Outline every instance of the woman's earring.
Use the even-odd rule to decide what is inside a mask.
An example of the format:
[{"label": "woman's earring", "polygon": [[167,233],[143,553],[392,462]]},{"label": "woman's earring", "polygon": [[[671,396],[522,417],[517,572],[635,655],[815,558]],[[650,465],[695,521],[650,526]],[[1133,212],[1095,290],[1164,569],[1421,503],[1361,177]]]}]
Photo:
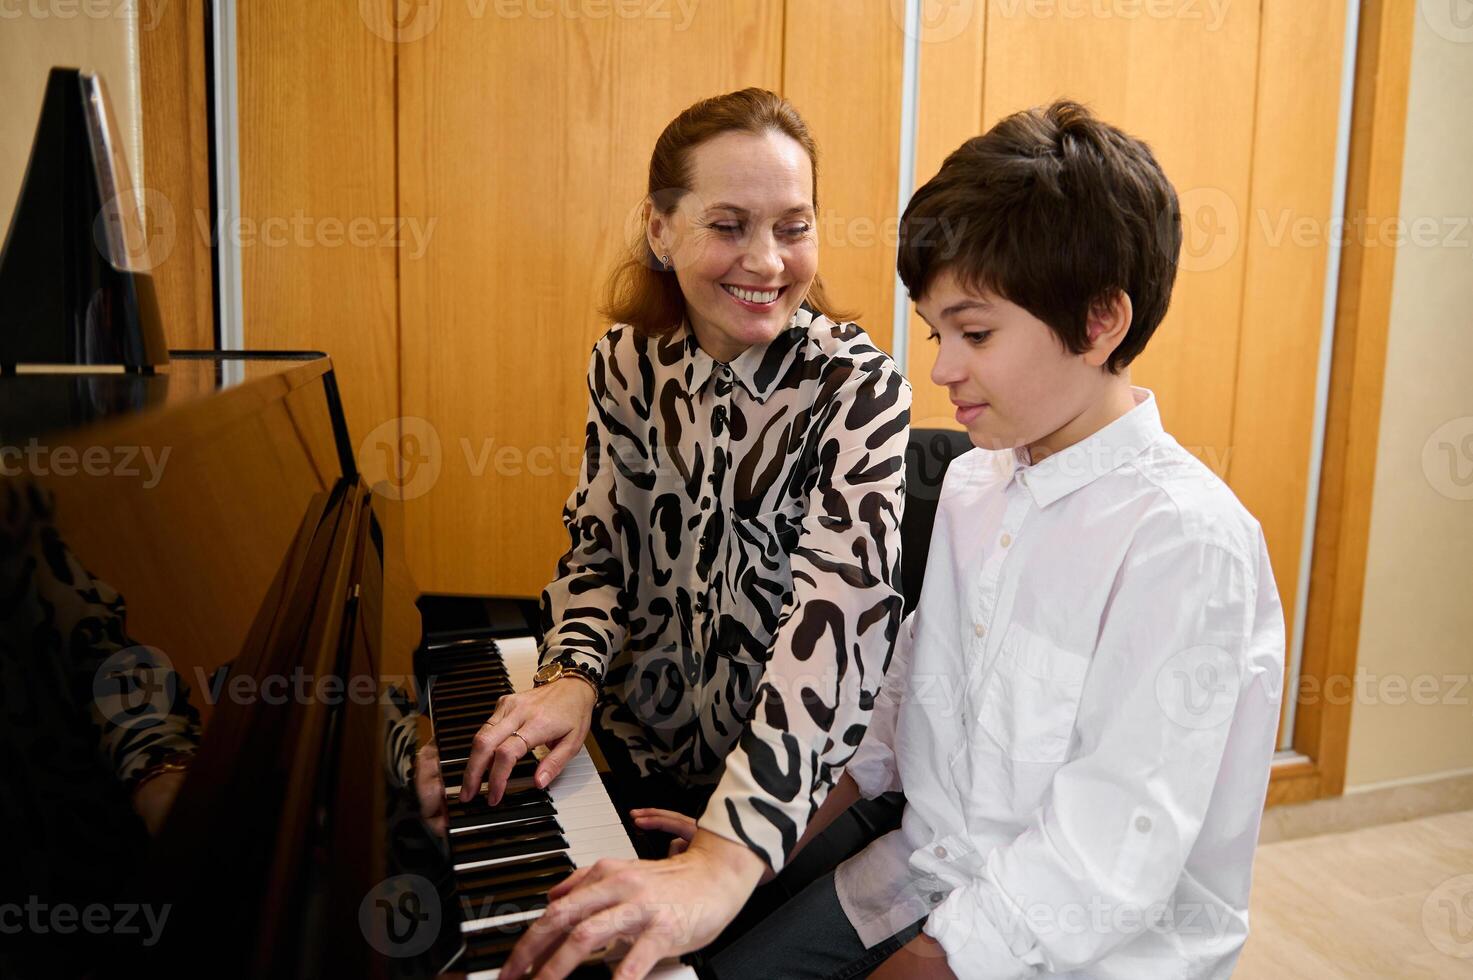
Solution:
[{"label": "woman's earring", "polygon": [[660,260],[665,271],[672,271],[673,267],[670,260],[668,252],[661,255]]}]

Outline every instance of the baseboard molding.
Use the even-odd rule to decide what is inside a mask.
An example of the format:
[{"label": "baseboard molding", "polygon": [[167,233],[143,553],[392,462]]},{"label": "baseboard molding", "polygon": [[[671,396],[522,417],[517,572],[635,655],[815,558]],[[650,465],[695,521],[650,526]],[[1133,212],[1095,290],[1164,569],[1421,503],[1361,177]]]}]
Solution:
[{"label": "baseboard molding", "polygon": [[1346,831],[1445,813],[1473,809],[1473,770],[1348,789],[1342,796],[1271,807],[1265,810],[1259,837],[1260,844]]}]

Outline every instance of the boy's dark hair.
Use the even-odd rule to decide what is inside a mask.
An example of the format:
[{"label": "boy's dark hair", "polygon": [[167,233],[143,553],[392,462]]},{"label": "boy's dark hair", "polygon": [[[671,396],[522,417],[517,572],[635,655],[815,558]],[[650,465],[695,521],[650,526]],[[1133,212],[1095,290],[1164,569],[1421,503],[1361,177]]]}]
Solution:
[{"label": "boy's dark hair", "polygon": [[1117,374],[1142,351],[1168,309],[1182,238],[1177,194],[1146,144],[1101,121],[1076,102],[1058,101],[1048,107],[1015,113],[950,154],[935,177],[918,190],[907,205],[899,230],[898,271],[913,301],[920,299],[941,271],[949,269],[966,289],[988,290],[1018,305],[1051,327],[1066,349],[1077,354],[1088,350],[1087,317],[1092,308],[1122,290],[1133,302],[1133,323],[1106,365]]}]

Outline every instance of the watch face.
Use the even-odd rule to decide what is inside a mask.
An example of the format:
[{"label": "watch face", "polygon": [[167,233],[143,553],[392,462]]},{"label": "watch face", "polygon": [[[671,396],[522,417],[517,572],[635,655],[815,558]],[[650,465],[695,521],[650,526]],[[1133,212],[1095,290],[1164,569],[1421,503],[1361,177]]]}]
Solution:
[{"label": "watch face", "polygon": [[545,682],[553,680],[559,677],[562,671],[562,667],[560,664],[552,663],[544,666],[538,670],[535,676],[534,680]]}]

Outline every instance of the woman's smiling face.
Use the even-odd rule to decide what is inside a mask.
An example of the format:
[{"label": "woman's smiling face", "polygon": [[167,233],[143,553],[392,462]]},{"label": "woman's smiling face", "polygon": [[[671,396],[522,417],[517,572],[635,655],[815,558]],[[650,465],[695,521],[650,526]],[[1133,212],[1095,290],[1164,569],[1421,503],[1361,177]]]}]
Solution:
[{"label": "woman's smiling face", "polygon": [[811,161],[800,143],[783,134],[728,132],[700,144],[690,154],[691,187],[668,216],[651,208],[646,233],[655,255],[669,256],[685,300],[689,322],[701,347],[717,361],[730,361],[749,347],[770,342],[788,325],[817,273],[817,245]]}]

